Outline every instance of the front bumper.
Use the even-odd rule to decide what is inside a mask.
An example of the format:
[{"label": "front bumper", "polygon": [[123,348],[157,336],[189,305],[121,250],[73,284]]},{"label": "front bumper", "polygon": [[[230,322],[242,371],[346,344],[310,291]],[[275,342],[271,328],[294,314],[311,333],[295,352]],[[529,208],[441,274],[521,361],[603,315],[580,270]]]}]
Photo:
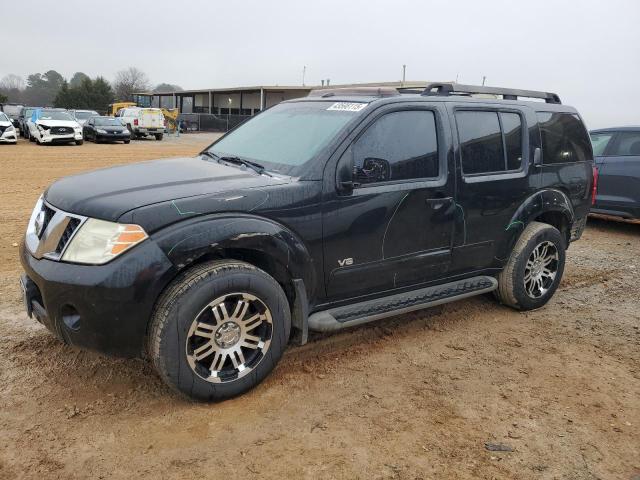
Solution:
[{"label": "front bumper", "polygon": [[124,134],[112,133],[96,133],[96,137],[98,140],[109,141],[120,141],[129,140],[130,138],[130,134],[128,133]]},{"label": "front bumper", "polygon": [[76,133],[72,134],[57,135],[47,134],[41,134],[40,139],[40,143],[65,143],[78,141],[83,140],[82,133]]},{"label": "front bumper", "polygon": [[17,130],[15,130],[11,132],[5,131],[0,137],[0,142],[3,143],[16,143],[17,141]]},{"label": "front bumper", "polygon": [[33,257],[23,243],[20,248],[20,257],[25,273],[22,278],[27,313],[31,313],[56,336],[66,343],[112,355],[129,357],[142,355],[147,327],[156,299],[175,274],[175,268],[156,244],[149,239],[105,265],[97,266],[72,264],[43,258],[39,260]]}]

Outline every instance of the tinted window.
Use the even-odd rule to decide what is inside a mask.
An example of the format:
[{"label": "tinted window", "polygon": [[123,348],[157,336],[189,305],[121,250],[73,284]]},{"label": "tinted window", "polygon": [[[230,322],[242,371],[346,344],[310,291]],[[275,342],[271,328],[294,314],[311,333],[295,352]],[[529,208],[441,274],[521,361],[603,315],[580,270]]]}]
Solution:
[{"label": "tinted window", "polygon": [[438,165],[438,146],[434,112],[428,111],[403,111],[386,114],[374,122],[358,140],[354,146],[354,161],[355,181],[359,183],[368,183],[437,177],[439,172]]},{"label": "tinted window", "polygon": [[593,151],[594,156],[602,156],[613,135],[612,133],[595,133],[590,135]]},{"label": "tinted window", "polygon": [[620,132],[617,138],[611,154],[613,156],[640,156],[640,132]]},{"label": "tinted window", "polygon": [[458,127],[462,161],[462,169],[465,174],[472,174],[505,171],[505,157],[499,120],[497,112],[473,111],[457,111],[456,116],[456,122]]},{"label": "tinted window", "polygon": [[541,136],[543,159],[543,164],[567,163],[572,162],[585,161],[591,159],[592,151],[590,140],[584,126],[578,116],[574,114],[566,113],[537,112]]},{"label": "tinted window", "polygon": [[520,115],[513,113],[500,112],[500,117],[504,134],[506,152],[507,170],[516,170],[520,168],[522,161],[522,125]]}]

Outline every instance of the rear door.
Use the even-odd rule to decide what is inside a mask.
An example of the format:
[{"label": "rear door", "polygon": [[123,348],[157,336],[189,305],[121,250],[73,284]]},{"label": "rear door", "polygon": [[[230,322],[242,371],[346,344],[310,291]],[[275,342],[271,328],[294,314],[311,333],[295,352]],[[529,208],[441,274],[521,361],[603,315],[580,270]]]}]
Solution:
[{"label": "rear door", "polygon": [[538,146],[538,136],[528,132],[536,125],[535,114],[530,108],[489,104],[448,104],[455,130],[458,183],[456,199],[457,214],[460,218],[460,225],[456,233],[453,272],[463,272],[491,267],[502,256],[503,244],[511,233],[510,229],[518,227],[509,223],[525,199],[536,190],[538,182],[534,167],[530,167],[531,152]]},{"label": "rear door", "polygon": [[159,129],[164,127],[164,121],[162,113],[160,110],[152,109],[141,109],[139,115],[139,124],[141,128],[154,129]]},{"label": "rear door", "polygon": [[616,133],[610,143],[600,164],[597,200],[596,207],[606,210],[613,214],[624,216],[640,217],[640,131],[627,130]]}]

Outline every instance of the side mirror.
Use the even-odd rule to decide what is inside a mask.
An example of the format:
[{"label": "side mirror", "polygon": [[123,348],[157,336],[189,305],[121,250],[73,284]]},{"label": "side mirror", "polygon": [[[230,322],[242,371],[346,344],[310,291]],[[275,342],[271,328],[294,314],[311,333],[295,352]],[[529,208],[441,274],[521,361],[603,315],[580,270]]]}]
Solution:
[{"label": "side mirror", "polygon": [[353,153],[350,146],[343,154],[338,163],[336,173],[336,187],[339,192],[345,194],[351,193],[357,184],[354,184],[353,177]]}]

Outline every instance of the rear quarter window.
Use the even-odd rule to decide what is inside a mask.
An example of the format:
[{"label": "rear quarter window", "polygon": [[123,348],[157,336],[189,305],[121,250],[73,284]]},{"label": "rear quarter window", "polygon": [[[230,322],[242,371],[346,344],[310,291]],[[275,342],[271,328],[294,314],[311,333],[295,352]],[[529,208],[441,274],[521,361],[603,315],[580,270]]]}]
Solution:
[{"label": "rear quarter window", "polygon": [[543,164],[571,163],[592,160],[593,154],[590,139],[586,129],[578,116],[572,113],[550,112],[537,112],[541,139]]}]

